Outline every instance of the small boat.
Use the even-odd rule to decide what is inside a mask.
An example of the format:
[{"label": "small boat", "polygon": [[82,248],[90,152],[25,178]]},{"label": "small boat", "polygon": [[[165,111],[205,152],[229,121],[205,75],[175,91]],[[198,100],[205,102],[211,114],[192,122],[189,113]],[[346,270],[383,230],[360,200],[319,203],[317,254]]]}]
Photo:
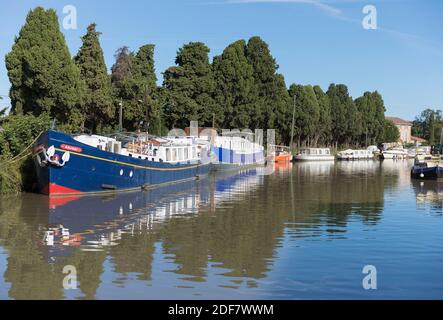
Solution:
[{"label": "small boat", "polygon": [[300,153],[295,156],[294,159],[298,161],[333,161],[336,159],[335,158],[331,153],[329,148],[302,148],[301,150],[300,148]]},{"label": "small boat", "polygon": [[272,155],[272,158],[274,162],[283,162],[281,163],[288,162],[292,162],[293,158],[290,148],[286,146],[279,146],[275,145],[274,147],[273,145],[274,151]]},{"label": "small boat", "polygon": [[365,160],[372,159],[374,156],[374,152],[371,150],[359,150],[347,149],[349,150],[342,151],[337,154],[337,159],[342,160]]},{"label": "small boat", "polygon": [[36,168],[39,192],[52,196],[125,191],[148,189],[154,186],[175,183],[197,178],[208,173],[210,168],[210,162],[202,161],[204,154],[209,153],[202,144],[196,144],[191,137],[187,139],[163,138],[141,134],[117,135],[110,137],[95,135],[81,135],[73,136],[60,132],[49,130],[42,134],[37,140],[33,148],[33,155]]},{"label": "small boat", "polygon": [[225,170],[236,169],[264,164],[265,162],[264,147],[261,145],[241,136],[237,132],[233,132],[226,134],[225,132],[223,136],[216,136],[212,138],[211,152],[216,160],[213,166],[215,170]]},{"label": "small boat", "polygon": [[434,155],[420,154],[415,157],[414,165],[411,170],[411,177],[415,179],[435,179],[439,180],[443,179],[443,155]]},{"label": "small boat", "polygon": [[382,155],[384,159],[389,159],[398,160],[407,159],[409,158],[409,154],[407,150],[406,150],[401,147],[396,147],[398,148],[393,148],[382,152]]}]

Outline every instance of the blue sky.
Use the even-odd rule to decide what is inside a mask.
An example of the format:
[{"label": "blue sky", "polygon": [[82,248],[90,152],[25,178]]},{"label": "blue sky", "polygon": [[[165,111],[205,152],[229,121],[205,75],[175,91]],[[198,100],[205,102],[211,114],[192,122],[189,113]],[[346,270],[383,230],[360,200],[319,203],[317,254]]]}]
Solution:
[{"label": "blue sky", "polygon": [[[0,95],[8,95],[9,84],[3,58],[10,50],[14,40],[25,20],[27,12],[38,5],[55,9],[63,21],[63,6],[72,4],[77,8],[78,30],[63,30],[72,55],[76,53],[81,44],[80,39],[89,23],[96,22],[98,30],[103,33],[101,39],[108,68],[112,66],[116,49],[125,45],[136,51],[142,44],[151,43],[156,45],[156,69],[161,84],[161,73],[173,64],[177,49],[189,41],[202,41],[211,48],[211,57],[220,54],[229,43],[256,35],[260,36],[268,43],[288,86],[292,83],[309,84],[319,84],[325,91],[331,82],[347,84],[354,99],[367,90],[378,90],[384,97],[388,115],[393,115],[411,119],[426,107],[443,109],[443,1],[437,0],[230,0],[172,0],[154,1],[130,0],[126,1],[84,0],[24,1],[0,0],[2,9],[0,15]],[[365,30],[361,23],[365,15],[361,10],[370,3],[377,8],[378,30]],[[1,107],[9,103],[7,99],[0,102]]]}]

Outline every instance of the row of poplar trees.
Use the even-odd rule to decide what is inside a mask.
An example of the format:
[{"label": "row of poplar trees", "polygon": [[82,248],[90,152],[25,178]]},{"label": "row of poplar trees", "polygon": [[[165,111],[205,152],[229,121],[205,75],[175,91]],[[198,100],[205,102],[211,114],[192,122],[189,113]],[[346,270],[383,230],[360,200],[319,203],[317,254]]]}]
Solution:
[{"label": "row of poplar trees", "polygon": [[158,87],[154,64],[154,45],[148,44],[143,46],[136,52],[132,52],[126,47],[119,49],[115,56],[116,60],[109,75],[95,24],[91,24],[82,38],[83,45],[72,59],[54,11],[39,7],[30,11],[10,53],[6,57],[6,65],[11,85],[10,95],[13,114],[49,114],[65,131],[108,132],[114,131],[119,127],[120,103],[123,111],[122,128],[128,131],[149,129],[150,133],[163,134],[170,128],[183,128],[189,125],[189,121],[197,120],[201,126],[231,129],[276,129],[278,142],[288,144],[291,139],[293,115],[295,119],[294,140],[298,145],[366,145],[389,140],[385,135],[391,125],[384,118],[385,109],[383,100],[379,92],[367,92],[357,99],[353,100],[344,84],[331,84],[325,93],[319,86],[291,84],[288,88],[282,75],[278,73],[279,66],[271,54],[268,45],[259,37],[236,41],[225,48],[222,54],[214,57],[212,63],[209,58],[210,49],[201,42],[188,43],[178,50],[174,65],[163,72],[164,82]]}]

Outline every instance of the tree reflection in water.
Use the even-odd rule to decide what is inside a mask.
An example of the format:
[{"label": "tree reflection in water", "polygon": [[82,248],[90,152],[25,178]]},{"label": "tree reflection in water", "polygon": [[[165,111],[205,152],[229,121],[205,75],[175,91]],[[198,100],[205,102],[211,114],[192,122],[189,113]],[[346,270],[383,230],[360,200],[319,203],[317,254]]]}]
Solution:
[{"label": "tree reflection in water", "polygon": [[[200,180],[144,192],[70,199],[65,203],[59,200],[49,202],[47,197],[29,194],[0,199],[0,243],[7,253],[8,259],[4,279],[11,284],[8,297],[19,299],[61,299],[66,296],[62,286],[63,266],[72,265],[77,268],[82,298],[92,299],[101,285],[105,262],[109,261],[121,287],[135,275],[137,281],[153,281],[152,267],[158,246],[170,264],[162,271],[174,273],[191,284],[209,281],[208,268],[224,269],[223,276],[230,278],[233,289],[242,285],[254,288],[272,269],[277,249],[282,246],[286,231],[292,237],[315,237],[326,236],[333,239],[346,237],[347,225],[350,219],[356,219],[368,225],[376,225],[382,218],[385,189],[394,188],[400,181],[398,173],[386,174],[378,161],[362,162],[320,163],[305,163],[276,167],[276,172],[270,176],[257,175],[258,168],[237,173],[219,173]],[[69,229],[70,237],[55,238],[52,247],[43,241],[47,230],[62,226]],[[171,264],[176,267],[169,271]]]}]

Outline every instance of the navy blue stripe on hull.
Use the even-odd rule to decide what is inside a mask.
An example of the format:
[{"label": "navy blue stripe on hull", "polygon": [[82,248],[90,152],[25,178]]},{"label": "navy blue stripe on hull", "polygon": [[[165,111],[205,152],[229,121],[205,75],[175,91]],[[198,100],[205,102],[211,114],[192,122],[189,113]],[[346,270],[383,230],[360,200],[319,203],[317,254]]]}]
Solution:
[{"label": "navy blue stripe on hull", "polygon": [[182,163],[174,164],[150,161],[121,155],[104,151],[78,142],[68,135],[53,131],[48,131],[40,137],[36,146],[42,145],[47,149],[53,145],[56,150],[56,154],[61,158],[66,151],[62,150],[62,145],[68,145],[70,149],[75,151],[70,151],[70,160],[62,167],[50,166],[41,166],[36,162],[39,187],[42,193],[58,193],[62,194],[81,193],[88,193],[110,191],[128,190],[194,179],[209,172],[209,164],[193,163]]}]

